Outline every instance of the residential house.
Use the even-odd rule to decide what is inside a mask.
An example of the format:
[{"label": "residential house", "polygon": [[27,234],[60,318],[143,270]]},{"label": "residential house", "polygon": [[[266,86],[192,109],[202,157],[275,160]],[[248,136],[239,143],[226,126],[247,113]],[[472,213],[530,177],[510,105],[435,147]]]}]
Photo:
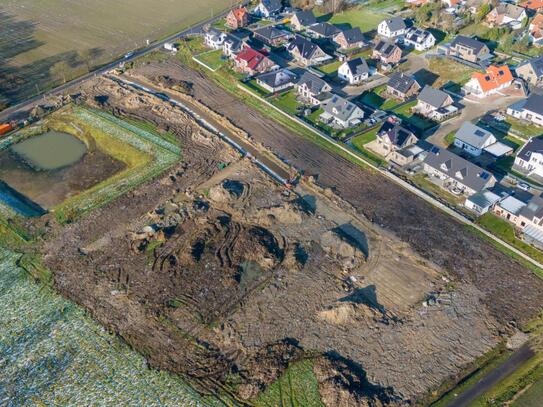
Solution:
[{"label": "residential house", "polygon": [[529,84],[533,86],[539,86],[543,85],[543,56],[540,56],[521,63],[515,68],[516,75],[524,80]]},{"label": "residential house", "polygon": [[535,13],[539,13],[543,11],[543,0],[529,0],[520,4],[520,6]]},{"label": "residential house", "polygon": [[450,8],[456,8],[460,6],[463,2],[464,1],[458,0],[442,0],[442,4],[443,3],[445,7]]},{"label": "residential house", "polygon": [[378,26],[377,31],[380,36],[392,39],[402,36],[406,33],[407,29],[407,25],[406,25],[404,20],[400,17],[394,17],[392,18],[381,21]]},{"label": "residential house", "polygon": [[260,75],[256,77],[256,81],[258,85],[270,92],[275,93],[289,88],[294,86],[297,80],[297,75],[287,69],[280,69],[274,71],[268,72]]},{"label": "residential house", "polygon": [[472,78],[467,82],[463,88],[465,93],[481,98],[490,96],[499,92],[509,87],[513,82],[513,76],[508,66],[507,65],[497,66],[492,65],[487,68],[485,73],[477,72],[473,73]]},{"label": "residential house", "polygon": [[527,242],[535,245],[542,249],[543,245],[543,199],[539,196],[533,196],[521,210],[518,217],[520,224],[523,234],[523,240]]},{"label": "residential house", "polygon": [[332,90],[331,86],[327,82],[315,75],[306,71],[305,71],[300,78],[295,86],[295,87],[300,98],[305,102],[313,106],[320,105],[321,102],[331,97],[330,91]]},{"label": "residential house", "polygon": [[495,8],[488,13],[485,19],[487,23],[491,26],[508,26],[514,29],[518,29],[522,27],[523,20],[527,18],[526,10],[522,7],[520,7],[510,3],[505,3],[503,2],[498,4]]},{"label": "residential house", "polygon": [[485,148],[495,144],[497,141],[496,137],[490,132],[470,122],[464,122],[460,128],[455,134],[454,145],[455,146],[463,150],[473,156],[480,156]]},{"label": "residential house", "polygon": [[402,72],[396,72],[390,76],[389,80],[387,84],[387,94],[393,97],[398,99],[405,100],[411,97],[417,95],[421,88],[421,85],[413,77]]},{"label": "residential house", "polygon": [[444,148],[432,146],[423,161],[423,171],[427,174],[440,180],[443,188],[453,191],[457,191],[469,196],[489,188],[495,185],[496,181],[495,177],[487,171]]},{"label": "residential house", "polygon": [[299,63],[305,66],[320,64],[328,60],[332,59],[332,57],[324,52],[319,46],[306,38],[298,35],[287,44],[286,48],[290,55]]},{"label": "residential house", "polygon": [[403,126],[398,118],[394,117],[389,117],[382,125],[376,135],[376,140],[372,144],[371,149],[387,159],[400,165],[404,165],[412,161],[415,155],[410,153],[414,150],[412,148],[419,140],[412,131]]},{"label": "residential house", "polygon": [[308,27],[317,23],[317,20],[312,11],[313,10],[306,10],[302,11],[298,11],[294,13],[290,20],[291,26],[297,31],[303,30]]},{"label": "residential house", "polygon": [[241,28],[246,27],[249,23],[249,13],[245,7],[240,7],[232,10],[227,14],[226,21],[226,25],[230,28],[235,30]]},{"label": "residential house", "polygon": [[307,34],[315,38],[332,38],[341,31],[335,26],[326,22],[322,23],[318,23],[310,26],[306,28]]},{"label": "residential house", "polygon": [[253,30],[254,39],[258,40],[267,45],[274,47],[279,47],[287,43],[293,36],[287,31],[279,29],[274,26],[266,26]]},{"label": "residential house", "polygon": [[337,34],[333,37],[333,41],[341,48],[339,49],[345,50],[361,48],[367,45],[368,43],[364,36],[359,27],[355,27],[347,30],[342,31]]},{"label": "residential house", "polygon": [[204,35],[204,43],[208,48],[217,49],[222,49],[224,41],[227,35],[227,34],[211,27]]},{"label": "residential house", "polygon": [[359,84],[365,80],[370,76],[370,69],[367,63],[364,59],[359,57],[349,61],[344,62],[338,69],[338,77],[343,80],[348,82],[351,85]]},{"label": "residential house", "polygon": [[496,204],[501,200],[500,196],[492,192],[487,190],[483,190],[472,195],[465,200],[464,206],[479,216],[484,214],[488,212],[493,209]]},{"label": "residential house", "polygon": [[513,169],[522,173],[530,177],[533,177],[539,179],[543,179],[543,138],[530,138],[518,153],[515,159]]},{"label": "residential house", "polygon": [[372,58],[377,59],[384,64],[394,65],[398,64],[401,60],[402,56],[402,50],[396,45],[386,40],[379,40],[376,44],[373,50]]},{"label": "residential house", "polygon": [[265,18],[269,18],[280,13],[283,7],[281,0],[261,0],[259,4],[256,7],[253,12],[257,16]]},{"label": "residential house", "polygon": [[512,196],[507,196],[495,206],[493,212],[498,216],[503,218],[520,227],[520,214],[522,210],[526,205],[526,203]]},{"label": "residential house", "polygon": [[404,44],[407,46],[412,47],[418,51],[423,51],[427,50],[431,48],[435,45],[436,39],[433,34],[426,30],[419,28],[413,27],[408,29],[405,35],[404,40]]},{"label": "residential house", "polygon": [[543,46],[543,14],[537,14],[531,21],[529,25],[528,32],[529,37],[530,41],[534,46],[539,47]]},{"label": "residential house", "polygon": [[319,117],[321,121],[335,128],[344,129],[353,127],[361,123],[361,121],[364,117],[364,111],[353,103],[337,95],[333,95],[331,98],[325,101],[321,105],[324,111]]},{"label": "residential house", "polygon": [[246,42],[246,38],[241,38],[230,33],[226,35],[223,41],[223,45],[222,46],[224,54],[229,57],[232,58],[240,52],[244,47]]},{"label": "residential house", "polygon": [[448,50],[449,54],[473,63],[478,63],[487,60],[492,57],[490,50],[487,45],[473,38],[460,35],[457,35],[451,43]]},{"label": "residential house", "polygon": [[516,118],[527,121],[539,126],[543,126],[543,96],[533,93],[528,98],[516,103],[515,103],[507,108],[507,114]]},{"label": "residential house", "polygon": [[418,102],[414,109],[415,112],[430,119],[437,121],[442,121],[452,116],[457,113],[459,109],[454,105],[454,101],[450,95],[445,92],[427,85],[422,90],[418,96]]},{"label": "residential house", "polygon": [[277,65],[270,59],[260,52],[253,49],[249,47],[246,47],[235,56],[234,60],[237,70],[246,74],[253,75],[266,72],[277,68]]}]

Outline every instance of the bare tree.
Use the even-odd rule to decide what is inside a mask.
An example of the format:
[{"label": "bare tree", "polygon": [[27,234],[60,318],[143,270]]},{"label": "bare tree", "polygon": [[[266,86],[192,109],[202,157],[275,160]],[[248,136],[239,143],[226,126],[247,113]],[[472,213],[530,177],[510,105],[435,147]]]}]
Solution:
[{"label": "bare tree", "polygon": [[63,80],[63,84],[67,82],[67,75],[70,70],[70,67],[66,61],[60,61],[56,63],[50,68],[50,74],[55,77]]}]

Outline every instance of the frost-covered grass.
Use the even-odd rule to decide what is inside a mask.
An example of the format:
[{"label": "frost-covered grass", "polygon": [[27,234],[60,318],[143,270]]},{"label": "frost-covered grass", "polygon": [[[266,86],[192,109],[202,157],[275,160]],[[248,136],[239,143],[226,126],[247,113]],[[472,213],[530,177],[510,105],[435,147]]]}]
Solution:
[{"label": "frost-covered grass", "polygon": [[104,406],[207,406],[223,405],[218,401],[202,397],[181,379],[165,373],[148,369],[143,357],[131,349],[115,336],[110,334],[95,322],[78,306],[56,294],[35,284],[16,263],[19,255],[0,247],[0,360],[0,405],[11,406],[25,405]]}]

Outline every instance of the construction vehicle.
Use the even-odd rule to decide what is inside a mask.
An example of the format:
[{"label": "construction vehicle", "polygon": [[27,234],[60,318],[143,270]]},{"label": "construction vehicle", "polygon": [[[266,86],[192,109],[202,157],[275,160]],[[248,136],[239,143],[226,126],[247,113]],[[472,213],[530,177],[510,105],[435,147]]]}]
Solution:
[{"label": "construction vehicle", "polygon": [[5,124],[0,124],[0,136],[2,136],[13,130],[13,128],[12,124],[8,123],[3,123]]}]

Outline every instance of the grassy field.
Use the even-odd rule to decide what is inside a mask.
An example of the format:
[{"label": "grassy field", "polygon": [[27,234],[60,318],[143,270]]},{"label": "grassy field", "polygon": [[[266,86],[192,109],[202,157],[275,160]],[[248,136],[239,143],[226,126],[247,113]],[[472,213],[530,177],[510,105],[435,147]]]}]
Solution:
[{"label": "grassy field", "polygon": [[61,0],[1,0],[0,6],[0,100],[18,101],[60,82],[85,73],[90,67],[107,62],[131,50],[144,46],[147,41],[163,38],[206,19],[232,5],[232,0],[210,0],[183,2],[167,0],[91,0],[83,1]]},{"label": "grassy field", "polygon": [[429,66],[428,70],[438,76],[438,78],[434,78],[436,82],[432,83],[432,80],[425,80],[425,78],[420,78],[423,82],[431,84],[432,86],[438,88],[450,82],[460,85],[464,85],[471,77],[475,70],[467,66],[445,58],[431,58],[429,61]]},{"label": "grassy field", "polygon": [[543,252],[519,239],[515,235],[515,231],[513,225],[501,218],[491,213],[486,213],[478,219],[478,223],[486,229],[529,256],[539,262],[543,262]]},{"label": "grassy field", "polygon": [[416,100],[391,110],[391,111],[404,121],[410,124],[421,131],[427,130],[435,126],[435,123],[422,117],[412,114],[411,109],[417,104]]},{"label": "grassy field", "polygon": [[130,406],[144,405],[177,406],[211,406],[224,405],[209,398],[203,398],[178,377],[148,369],[143,357],[129,347],[116,336],[109,333],[98,324],[81,308],[33,281],[30,277],[17,263],[20,255],[0,247],[0,327],[0,354],[4,362],[0,374],[0,399],[11,405],[27,405],[88,406],[93,405]]},{"label": "grassy field", "polygon": [[369,91],[364,92],[362,96],[358,99],[363,103],[377,109],[388,110],[392,109],[400,103],[394,99],[387,99],[381,96],[386,90],[386,85],[382,85]]},{"label": "grassy field", "polygon": [[304,360],[292,364],[277,381],[270,386],[260,395],[255,404],[258,407],[284,406],[295,407],[325,407],[320,397],[319,389],[317,380],[313,371],[313,362],[310,360]]},{"label": "grassy field", "polygon": [[222,57],[222,50],[215,50],[213,51],[205,52],[195,57],[200,61],[206,65],[212,69],[210,70],[217,70],[227,62]]},{"label": "grassy field", "polygon": [[366,6],[351,7],[347,10],[334,15],[328,20],[329,23],[337,25],[341,28],[348,28],[359,27],[363,33],[374,30],[383,19],[389,18],[389,16],[379,11]]},{"label": "grassy field", "polygon": [[270,100],[273,104],[290,114],[295,115],[297,111],[298,106],[300,106],[297,100],[297,94],[295,90],[292,89],[288,91],[280,94],[276,96]]}]

